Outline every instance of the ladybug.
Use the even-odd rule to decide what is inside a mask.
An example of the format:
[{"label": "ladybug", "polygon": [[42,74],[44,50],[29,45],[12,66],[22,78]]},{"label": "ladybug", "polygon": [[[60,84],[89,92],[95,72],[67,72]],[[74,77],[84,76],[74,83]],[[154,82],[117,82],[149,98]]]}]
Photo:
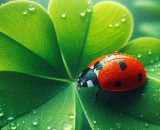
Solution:
[{"label": "ladybug", "polygon": [[112,55],[103,56],[97,59],[90,63],[86,69],[82,71],[82,72],[78,77],[77,81],[77,85],[80,87],[92,87],[97,86],[100,88],[99,89],[96,94],[97,97],[97,94],[100,89],[112,92],[126,91],[131,90],[144,86],[144,85],[146,82],[146,72],[143,65],[135,58],[126,54],[122,54],[115,52],[117,53],[110,54]]}]

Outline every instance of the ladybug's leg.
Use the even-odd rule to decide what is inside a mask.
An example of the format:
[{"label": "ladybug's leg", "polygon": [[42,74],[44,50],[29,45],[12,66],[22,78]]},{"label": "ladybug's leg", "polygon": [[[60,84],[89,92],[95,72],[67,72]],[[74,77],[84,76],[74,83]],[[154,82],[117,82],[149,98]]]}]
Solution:
[{"label": "ladybug's leg", "polygon": [[101,90],[99,87],[98,90],[97,90],[94,98],[94,102],[97,102],[98,94]]}]

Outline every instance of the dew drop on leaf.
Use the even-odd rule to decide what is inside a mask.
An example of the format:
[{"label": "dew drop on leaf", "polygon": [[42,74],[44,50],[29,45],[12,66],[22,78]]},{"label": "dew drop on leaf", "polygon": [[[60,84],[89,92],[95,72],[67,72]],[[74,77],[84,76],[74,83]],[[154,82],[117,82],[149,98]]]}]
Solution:
[{"label": "dew drop on leaf", "polygon": [[145,127],[149,127],[149,124],[147,123],[145,123]]},{"label": "dew drop on leaf", "polygon": [[51,130],[52,128],[53,127],[49,126],[48,125],[47,130]]},{"label": "dew drop on leaf", "polygon": [[89,7],[87,10],[88,13],[91,13],[92,11],[91,7],[90,9]]},{"label": "dew drop on leaf", "polygon": [[66,14],[64,13],[62,13],[61,16],[64,20],[66,18]]},{"label": "dew drop on leaf", "polygon": [[91,0],[88,0],[87,4],[90,5],[92,4]]},{"label": "dew drop on leaf", "polygon": [[75,117],[75,115],[73,114],[69,114],[69,119],[74,119]]},{"label": "dew drop on leaf", "polygon": [[94,119],[93,123],[96,124],[96,121]]},{"label": "dew drop on leaf", "polygon": [[71,130],[73,128],[72,124],[68,122],[69,123],[64,123],[62,128],[64,129],[62,130]]},{"label": "dew drop on leaf", "polygon": [[6,120],[10,122],[14,120],[14,117],[11,116],[7,118],[8,119]]},{"label": "dew drop on leaf", "polygon": [[139,53],[137,57],[140,58],[143,56],[140,54]]},{"label": "dew drop on leaf", "polygon": [[32,122],[33,126],[37,126],[38,124],[38,122],[36,120]]},{"label": "dew drop on leaf", "polygon": [[3,117],[4,115],[4,114],[1,110],[0,112],[0,117]]},{"label": "dew drop on leaf", "polygon": [[150,60],[151,65],[153,63],[155,62],[152,60]]},{"label": "dew drop on leaf", "polygon": [[159,57],[156,57],[156,61],[160,60],[159,59]]},{"label": "dew drop on leaf", "polygon": [[156,71],[154,69],[150,69],[151,73],[152,72]]},{"label": "dew drop on leaf", "polygon": [[141,113],[140,117],[143,118],[144,117]]},{"label": "dew drop on leaf", "polygon": [[30,4],[29,11],[33,12],[34,10],[35,12],[35,7],[31,5]]},{"label": "dew drop on leaf", "polygon": [[27,11],[25,11],[21,13],[24,15],[27,15]]},{"label": "dew drop on leaf", "polygon": [[121,129],[121,124],[120,123],[116,123],[116,127],[117,129]]},{"label": "dew drop on leaf", "polygon": [[16,124],[12,123],[10,125],[11,130],[16,130],[17,128]]},{"label": "dew drop on leaf", "polygon": [[36,110],[33,110],[33,113],[36,114]]},{"label": "dew drop on leaf", "polygon": [[111,27],[114,25],[110,24],[107,26],[111,28]]},{"label": "dew drop on leaf", "polygon": [[115,26],[117,28],[120,26],[119,23],[116,23]]},{"label": "dew drop on leaf", "polygon": [[81,11],[80,14],[81,17],[83,17],[87,14],[86,13],[85,11]]},{"label": "dew drop on leaf", "polygon": [[126,22],[126,20],[127,19],[123,18],[122,17],[121,22],[125,23],[123,22]]},{"label": "dew drop on leaf", "polygon": [[152,55],[152,52],[150,51],[148,51],[148,55]]}]

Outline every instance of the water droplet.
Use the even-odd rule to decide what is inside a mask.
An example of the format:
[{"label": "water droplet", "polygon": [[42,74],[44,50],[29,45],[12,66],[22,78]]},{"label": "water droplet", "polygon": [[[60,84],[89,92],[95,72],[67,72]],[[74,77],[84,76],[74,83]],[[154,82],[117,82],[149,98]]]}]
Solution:
[{"label": "water droplet", "polygon": [[120,123],[116,123],[116,126],[119,130],[121,127]]},{"label": "water droplet", "polygon": [[155,62],[152,60],[150,60],[151,65],[153,63]]},{"label": "water droplet", "polygon": [[152,72],[156,71],[154,69],[150,69],[151,73]]},{"label": "water droplet", "polygon": [[32,122],[33,126],[37,126],[38,124],[38,122],[36,120]]},{"label": "water droplet", "polygon": [[119,27],[119,23],[117,23],[116,22],[115,27]]},{"label": "water droplet", "polygon": [[5,114],[3,112],[0,112],[0,117],[1,117]]},{"label": "water droplet", "polygon": [[16,130],[18,128],[15,126],[11,126],[11,130]]},{"label": "water droplet", "polygon": [[140,54],[139,53],[137,57],[140,58],[143,56]]},{"label": "water droplet", "polygon": [[86,3],[89,5],[93,4],[92,3],[91,0],[90,0]]},{"label": "water droplet", "polygon": [[114,25],[110,24],[107,26],[111,28],[111,27]]},{"label": "water droplet", "polygon": [[66,14],[64,13],[62,13],[61,16],[62,18],[66,18]]},{"label": "water droplet", "polygon": [[62,128],[64,129],[62,130],[71,130],[73,127],[71,123],[64,123]]},{"label": "water droplet", "polygon": [[94,119],[93,123],[96,124],[96,121]]},{"label": "water droplet", "polygon": [[145,116],[141,114],[140,117],[143,118]]},{"label": "water droplet", "polygon": [[13,121],[14,119],[14,117],[9,117],[8,116],[7,121]]},{"label": "water droplet", "polygon": [[14,124],[16,123],[11,123],[10,126],[11,130],[16,130],[17,128],[18,127]]},{"label": "water droplet", "polygon": [[109,130],[113,130],[113,128],[109,128]]},{"label": "water droplet", "polygon": [[90,9],[89,7],[87,10],[88,13],[91,13],[92,11],[91,7]]},{"label": "water droplet", "polygon": [[152,53],[149,49],[148,54],[148,55],[152,55]]},{"label": "water droplet", "polygon": [[75,115],[73,114],[69,114],[69,119],[74,119],[75,117]]},{"label": "water droplet", "polygon": [[29,11],[33,12],[34,10],[35,12],[35,7],[31,5],[30,4]]},{"label": "water droplet", "polygon": [[81,17],[83,17],[87,14],[86,13],[85,11],[81,11],[80,14]]},{"label": "water droplet", "polygon": [[159,57],[156,57],[156,61],[160,60],[159,59]]},{"label": "water droplet", "polygon": [[127,19],[123,18],[122,17],[121,22],[125,23],[123,22],[126,22],[126,20]]},{"label": "water droplet", "polygon": [[52,128],[53,127],[49,126],[48,125],[47,130],[51,130]]},{"label": "water droplet", "polygon": [[21,14],[26,15],[27,15],[27,11],[25,11]]},{"label": "water droplet", "polygon": [[36,110],[33,109],[33,113],[36,114]]},{"label": "water droplet", "polygon": [[149,124],[147,123],[145,123],[145,127],[149,127]]}]

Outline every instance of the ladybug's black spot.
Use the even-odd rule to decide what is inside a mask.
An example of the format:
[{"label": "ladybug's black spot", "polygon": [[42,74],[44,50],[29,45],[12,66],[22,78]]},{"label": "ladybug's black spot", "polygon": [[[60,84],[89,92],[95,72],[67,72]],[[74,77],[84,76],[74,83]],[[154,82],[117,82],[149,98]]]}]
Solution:
[{"label": "ladybug's black spot", "polygon": [[97,62],[94,66],[95,69],[96,67],[96,70],[101,70],[103,68],[103,64],[99,62]]},{"label": "ladybug's black spot", "polygon": [[127,67],[126,63],[124,61],[120,61],[119,64],[120,68],[123,70],[125,70]]},{"label": "ladybug's black spot", "polygon": [[128,67],[127,66],[124,61],[120,61],[119,64],[121,69],[124,70]]},{"label": "ladybug's black spot", "polygon": [[139,81],[143,81],[143,77],[142,73],[138,73],[138,79]]},{"label": "ladybug's black spot", "polygon": [[115,82],[115,86],[118,87],[120,87],[122,84],[123,83],[119,80]]}]

